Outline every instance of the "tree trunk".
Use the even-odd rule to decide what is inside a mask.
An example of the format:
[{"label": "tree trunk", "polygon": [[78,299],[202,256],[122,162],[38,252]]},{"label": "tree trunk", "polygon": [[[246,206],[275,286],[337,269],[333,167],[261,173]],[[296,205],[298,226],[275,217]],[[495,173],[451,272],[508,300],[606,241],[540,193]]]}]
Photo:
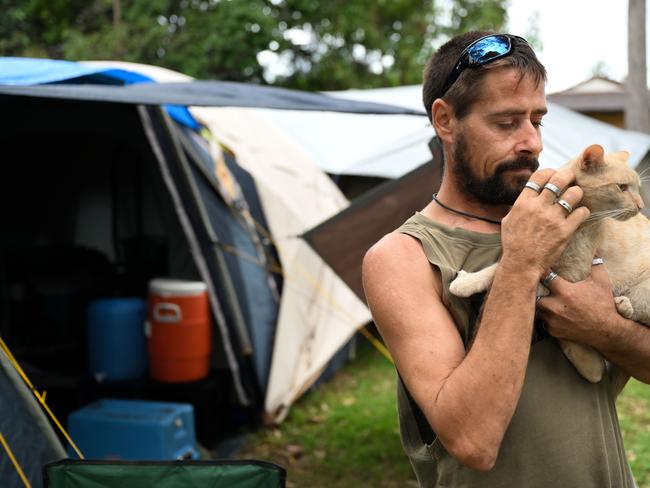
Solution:
[{"label": "tree trunk", "polygon": [[113,0],[113,26],[114,28],[118,27],[120,23],[121,13],[121,7],[120,0]]},{"label": "tree trunk", "polygon": [[629,0],[628,7],[628,73],[626,85],[625,110],[625,124],[627,129],[650,133],[650,107],[648,101],[648,95],[646,71],[646,44],[645,21],[646,17],[645,0]]}]

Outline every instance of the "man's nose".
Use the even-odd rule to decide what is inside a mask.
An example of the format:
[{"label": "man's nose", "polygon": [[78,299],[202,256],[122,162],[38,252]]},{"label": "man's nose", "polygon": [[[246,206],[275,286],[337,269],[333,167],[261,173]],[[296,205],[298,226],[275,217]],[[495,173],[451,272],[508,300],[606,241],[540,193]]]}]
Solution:
[{"label": "man's nose", "polygon": [[541,153],[543,146],[541,135],[539,128],[534,125],[530,122],[523,124],[518,134],[518,138],[516,149],[517,153],[524,153],[537,156]]}]

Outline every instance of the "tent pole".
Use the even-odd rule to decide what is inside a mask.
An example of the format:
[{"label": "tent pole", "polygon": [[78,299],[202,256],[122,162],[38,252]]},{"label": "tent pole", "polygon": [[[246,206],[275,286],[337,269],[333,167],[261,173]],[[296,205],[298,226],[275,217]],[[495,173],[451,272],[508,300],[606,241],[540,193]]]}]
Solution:
[{"label": "tent pole", "polygon": [[[175,183],[169,171],[169,163],[157,137],[152,118],[149,112],[150,107],[138,105],[137,110],[143,124],[143,128],[160,168],[163,179],[172,198],[179,220],[184,231],[201,277],[208,287],[211,307],[223,341],[224,352],[233,377],[233,385],[239,401],[244,405],[251,405],[251,400],[243,385],[239,366],[232,345],[221,306],[216,295],[214,285],[206,262],[201,252],[200,245],[195,234]],[[171,143],[175,143],[167,118],[162,108],[158,107],[155,113],[163,123]]]}]

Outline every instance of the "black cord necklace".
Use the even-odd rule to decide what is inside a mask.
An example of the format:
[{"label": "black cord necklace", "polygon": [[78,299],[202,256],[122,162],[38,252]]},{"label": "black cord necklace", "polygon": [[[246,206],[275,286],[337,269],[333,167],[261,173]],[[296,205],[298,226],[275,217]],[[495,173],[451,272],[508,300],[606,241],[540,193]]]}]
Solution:
[{"label": "black cord necklace", "polygon": [[474,219],[480,220],[497,225],[501,225],[501,221],[479,216],[458,210],[450,207],[441,202],[437,197],[437,194],[433,194],[432,197],[434,202],[435,202],[442,207],[447,210],[453,213]]}]

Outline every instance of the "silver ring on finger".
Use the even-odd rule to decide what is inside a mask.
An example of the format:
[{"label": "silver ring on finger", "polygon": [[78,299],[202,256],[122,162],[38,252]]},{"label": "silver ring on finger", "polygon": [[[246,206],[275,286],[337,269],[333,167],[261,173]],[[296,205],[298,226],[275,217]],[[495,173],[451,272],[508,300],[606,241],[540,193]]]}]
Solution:
[{"label": "silver ring on finger", "polygon": [[550,191],[555,194],[558,199],[563,191],[560,188],[555,185],[551,183],[547,183],[544,185],[544,189],[546,189]]},{"label": "silver ring on finger", "polygon": [[546,287],[548,288],[550,284],[558,275],[557,273],[551,270],[542,280],[542,284]]},{"label": "silver ring on finger", "polygon": [[604,264],[604,259],[601,257],[597,257],[592,259],[592,265],[599,265]]},{"label": "silver ring on finger", "polygon": [[556,203],[562,207],[567,211],[567,215],[568,214],[572,213],[573,209],[572,205],[570,204],[566,201],[562,199],[558,199],[555,203]]},{"label": "silver ring on finger", "polygon": [[525,187],[531,189],[537,193],[541,193],[542,187],[538,184],[532,181],[527,181],[525,185]]}]

